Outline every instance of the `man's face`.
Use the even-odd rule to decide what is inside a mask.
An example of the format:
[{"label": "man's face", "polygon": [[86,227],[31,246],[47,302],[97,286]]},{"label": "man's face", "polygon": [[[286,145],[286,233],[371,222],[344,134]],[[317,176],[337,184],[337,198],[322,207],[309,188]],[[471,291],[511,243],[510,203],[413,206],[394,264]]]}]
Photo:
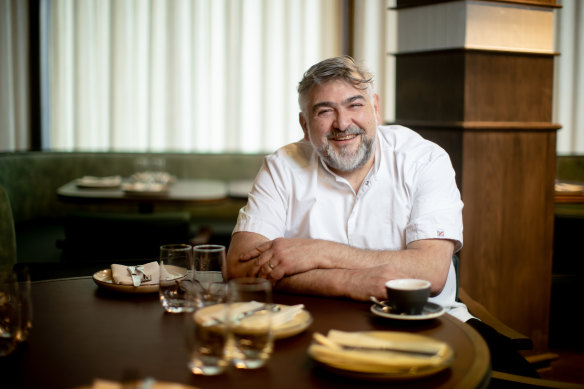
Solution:
[{"label": "man's face", "polygon": [[370,97],[365,90],[358,89],[349,83],[339,80],[335,80],[314,87],[307,96],[305,112],[300,114],[300,120],[304,133],[304,138],[310,141],[315,149],[333,171],[349,172],[359,168],[366,164],[372,157],[375,141],[375,136],[377,124],[380,120],[377,96]]}]

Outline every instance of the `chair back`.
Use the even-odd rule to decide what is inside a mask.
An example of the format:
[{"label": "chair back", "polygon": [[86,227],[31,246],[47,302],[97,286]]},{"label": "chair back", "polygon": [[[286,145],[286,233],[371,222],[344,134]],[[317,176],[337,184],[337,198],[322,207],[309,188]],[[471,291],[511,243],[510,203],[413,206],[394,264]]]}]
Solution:
[{"label": "chair back", "polygon": [[459,274],[460,272],[459,265],[460,259],[455,253],[452,258],[452,261],[454,266],[456,277],[456,286],[457,284],[456,291],[456,302],[460,302],[459,294],[460,282],[460,278]]}]

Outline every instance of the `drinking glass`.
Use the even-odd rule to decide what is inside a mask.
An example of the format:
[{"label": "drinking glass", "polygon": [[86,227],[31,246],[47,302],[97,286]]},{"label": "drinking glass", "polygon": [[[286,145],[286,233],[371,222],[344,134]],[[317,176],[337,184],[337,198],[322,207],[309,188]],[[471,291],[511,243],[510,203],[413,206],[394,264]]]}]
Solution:
[{"label": "drinking glass", "polygon": [[[205,296],[204,308],[198,304],[194,313],[187,314],[185,318],[185,330],[188,365],[193,374],[202,375],[214,375],[221,374],[228,366],[229,362],[226,350],[228,339],[228,328],[226,322],[227,307],[225,303],[228,286],[224,283],[211,283]],[[200,300],[200,296],[197,292],[196,300]]]},{"label": "drinking glass", "polygon": [[[241,369],[253,369],[261,367],[267,362],[273,350],[273,335],[271,326],[272,306],[272,291],[271,284],[268,280],[259,278],[239,278],[230,281],[228,287],[228,295],[229,309],[228,318],[230,334],[230,344],[229,355],[234,367]],[[251,302],[262,304],[261,309],[247,309]]]},{"label": "drinking glass", "polygon": [[208,244],[206,245],[198,245],[194,247],[194,270],[195,286],[197,289],[199,297],[196,302],[199,307],[216,303],[214,297],[217,294],[211,292],[210,288],[221,288],[221,284],[227,279],[226,250],[224,246]]},{"label": "drinking glass", "polygon": [[5,356],[10,354],[16,349],[18,342],[18,334],[20,326],[20,311],[18,295],[18,283],[15,275],[10,268],[4,268],[0,270],[0,356]]},{"label": "drinking glass", "polygon": [[27,340],[32,326],[33,308],[31,298],[31,280],[29,271],[27,267],[23,267],[13,271],[18,282],[17,289],[18,307],[20,316],[19,327],[17,334],[17,339],[19,342],[23,342]]},{"label": "drinking glass", "polygon": [[169,244],[160,247],[160,258],[159,297],[162,305],[165,310],[170,313],[193,312],[195,307],[192,299],[188,298],[188,294],[193,292],[193,265],[192,246],[185,244]]}]

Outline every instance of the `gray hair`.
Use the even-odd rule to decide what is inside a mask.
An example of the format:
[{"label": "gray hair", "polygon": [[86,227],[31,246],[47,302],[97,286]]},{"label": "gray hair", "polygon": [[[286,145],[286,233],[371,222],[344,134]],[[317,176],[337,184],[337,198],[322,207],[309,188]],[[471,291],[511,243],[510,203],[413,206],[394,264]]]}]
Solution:
[{"label": "gray hair", "polygon": [[373,96],[374,91],[373,76],[363,67],[358,64],[349,56],[340,56],[326,59],[310,67],[305,73],[297,88],[298,94],[298,101],[301,111],[305,112],[305,106],[307,95],[315,85],[323,84],[329,81],[338,80],[342,80],[352,84],[356,89],[366,90],[369,95]]}]

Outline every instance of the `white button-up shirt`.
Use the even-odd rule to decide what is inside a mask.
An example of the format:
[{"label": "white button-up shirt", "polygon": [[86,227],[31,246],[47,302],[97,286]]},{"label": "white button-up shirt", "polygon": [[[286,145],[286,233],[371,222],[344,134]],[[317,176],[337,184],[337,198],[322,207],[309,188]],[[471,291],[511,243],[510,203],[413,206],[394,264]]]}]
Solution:
[{"label": "white button-up shirt", "polygon": [[[246,206],[241,209],[234,232],[247,231],[262,235],[271,240],[281,237],[324,239],[364,249],[383,250],[402,250],[412,241],[424,239],[448,239],[454,241],[457,252],[462,246],[462,202],[455,181],[455,175],[448,154],[437,145],[424,139],[416,133],[402,126],[384,126],[377,129],[374,165],[356,194],[348,182],[328,169],[309,142],[302,141],[285,146],[266,158],[256,178]],[[446,307],[448,312],[464,321],[472,317],[464,305],[455,301],[457,284],[454,268],[452,264],[442,293],[429,299]]]}]

